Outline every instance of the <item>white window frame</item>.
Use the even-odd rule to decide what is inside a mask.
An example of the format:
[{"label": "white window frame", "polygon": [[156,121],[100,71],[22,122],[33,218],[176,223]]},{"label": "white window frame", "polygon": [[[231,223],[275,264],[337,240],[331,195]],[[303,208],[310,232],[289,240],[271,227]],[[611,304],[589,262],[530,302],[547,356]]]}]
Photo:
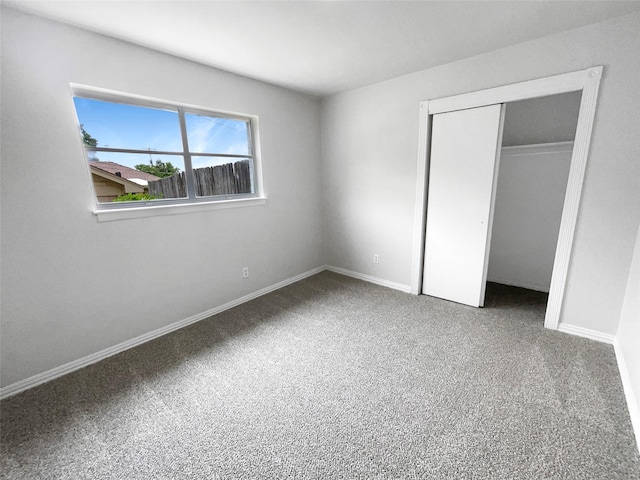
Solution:
[{"label": "white window frame", "polygon": [[[93,192],[93,214],[101,221],[106,221],[153,216],[178,214],[204,210],[222,209],[260,205],[267,203],[263,187],[258,128],[258,119],[256,115],[242,114],[136,95],[71,83],[71,96],[142,107],[168,109],[178,112],[183,149],[182,152],[151,151],[155,154],[183,157],[184,165],[187,197],[147,201],[99,203],[93,185],[88,157],[88,152],[104,152],[148,154],[150,150],[144,150],[104,147],[87,147],[82,145],[87,173]],[[245,155],[191,152],[188,148],[185,114],[202,115],[247,121],[249,126],[249,154]],[[197,197],[196,193],[191,158],[193,156],[227,157],[231,159],[250,158],[253,188],[255,193]]]}]

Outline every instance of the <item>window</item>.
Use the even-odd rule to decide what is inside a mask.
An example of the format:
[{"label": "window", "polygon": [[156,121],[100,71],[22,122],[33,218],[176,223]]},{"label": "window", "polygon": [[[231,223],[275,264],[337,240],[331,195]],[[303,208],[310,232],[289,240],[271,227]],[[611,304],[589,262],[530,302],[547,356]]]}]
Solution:
[{"label": "window", "polygon": [[256,117],[218,112],[202,108],[76,87],[73,91],[73,98],[80,128],[80,133],[94,188],[98,210],[103,210],[250,199],[259,197],[260,187],[256,170]]}]

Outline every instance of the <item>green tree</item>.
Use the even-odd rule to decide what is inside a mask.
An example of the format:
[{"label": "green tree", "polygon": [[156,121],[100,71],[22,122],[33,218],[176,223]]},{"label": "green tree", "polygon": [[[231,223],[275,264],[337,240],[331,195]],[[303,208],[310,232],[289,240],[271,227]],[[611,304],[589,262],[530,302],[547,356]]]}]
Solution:
[{"label": "green tree", "polygon": [[144,193],[127,193],[119,196],[112,201],[117,202],[136,201],[147,200],[152,200],[158,198],[158,197]]},{"label": "green tree", "polygon": [[81,125],[81,130],[83,138],[83,143],[85,146],[96,147],[98,143],[98,141],[94,138],[84,129],[83,125]]},{"label": "green tree", "polygon": [[141,164],[135,165],[135,169],[140,171],[154,175],[158,177],[168,177],[176,174],[180,172],[180,168],[172,166],[171,162],[164,162],[161,160],[155,160],[157,161],[150,160],[149,165]]}]

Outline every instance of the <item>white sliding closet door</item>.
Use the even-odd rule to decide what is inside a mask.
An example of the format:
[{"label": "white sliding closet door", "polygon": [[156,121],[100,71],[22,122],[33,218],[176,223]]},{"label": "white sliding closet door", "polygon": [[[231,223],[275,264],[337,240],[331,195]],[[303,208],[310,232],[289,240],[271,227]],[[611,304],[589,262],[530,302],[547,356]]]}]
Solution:
[{"label": "white sliding closet door", "polygon": [[499,104],[433,115],[427,212],[423,293],[429,295],[477,307],[484,304],[485,289],[494,202],[503,123],[503,107]]}]

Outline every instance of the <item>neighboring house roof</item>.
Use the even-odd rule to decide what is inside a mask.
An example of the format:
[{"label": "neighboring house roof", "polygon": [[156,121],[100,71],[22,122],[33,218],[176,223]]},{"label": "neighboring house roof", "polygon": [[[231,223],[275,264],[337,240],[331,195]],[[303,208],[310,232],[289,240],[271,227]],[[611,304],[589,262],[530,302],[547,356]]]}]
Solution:
[{"label": "neighboring house roof", "polygon": [[[128,179],[95,167],[90,163],[91,172],[95,176],[101,177],[124,186],[125,193],[139,193],[144,192],[144,189],[148,184],[146,180],[134,179]],[[145,182],[143,184],[139,182]]]},{"label": "neighboring house roof", "polygon": [[112,162],[104,161],[93,161],[88,164],[93,168],[96,168],[113,175],[116,175],[142,186],[147,186],[149,181],[159,180],[161,178],[148,173],[139,171],[135,169]]}]

